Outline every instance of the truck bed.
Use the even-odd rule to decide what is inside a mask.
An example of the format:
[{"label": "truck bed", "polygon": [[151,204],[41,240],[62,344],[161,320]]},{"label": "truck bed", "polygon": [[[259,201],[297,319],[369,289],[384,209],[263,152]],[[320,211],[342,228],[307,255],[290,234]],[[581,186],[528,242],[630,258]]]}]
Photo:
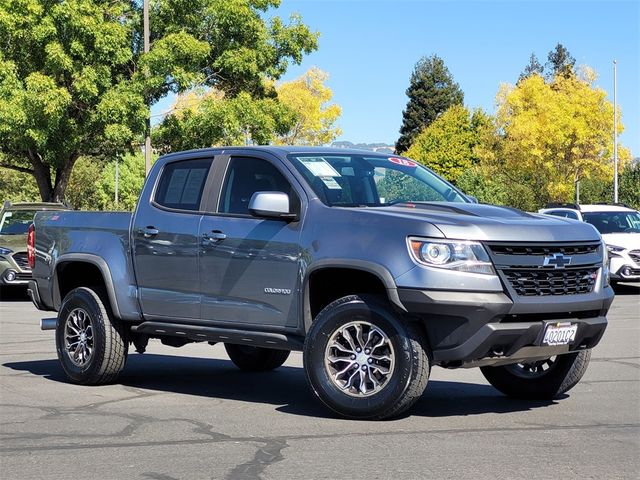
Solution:
[{"label": "truck bed", "polygon": [[120,212],[52,211],[38,213],[35,217],[36,267],[34,271],[34,278],[38,283],[45,303],[57,307],[60,299],[54,298],[51,290],[51,282],[47,280],[56,277],[55,265],[63,265],[65,261],[81,259],[95,265],[102,270],[107,270],[112,283],[109,293],[116,302],[116,307],[124,318],[137,318],[139,314],[135,292],[135,285],[133,265],[131,260],[130,233],[129,229],[132,217],[131,212]]}]

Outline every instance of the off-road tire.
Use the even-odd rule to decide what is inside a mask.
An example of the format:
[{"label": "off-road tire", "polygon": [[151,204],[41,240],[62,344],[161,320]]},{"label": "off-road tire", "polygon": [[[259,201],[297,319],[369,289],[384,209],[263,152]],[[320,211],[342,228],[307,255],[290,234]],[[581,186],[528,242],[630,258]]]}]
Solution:
[{"label": "off-road tire", "polygon": [[256,347],[243,345],[229,344],[225,344],[225,349],[232,362],[240,369],[246,371],[256,372],[273,370],[281,366],[289,357],[290,351],[260,347]]},{"label": "off-road tire", "polygon": [[[426,387],[430,372],[430,363],[426,348],[426,343],[419,326],[399,317],[385,300],[376,296],[366,295],[351,295],[339,299],[326,306],[315,318],[305,340],[303,355],[304,368],[312,390],[325,405],[342,416],[357,419],[383,419],[398,416],[412,406],[422,395]],[[349,395],[339,388],[329,376],[325,363],[327,344],[335,333],[355,319],[367,322],[382,330],[393,347],[395,366],[387,382],[380,391],[364,397]]]},{"label": "off-road tire", "polygon": [[580,380],[586,371],[588,366],[591,354],[591,350],[585,350],[578,352],[566,354],[557,356],[551,368],[538,376],[527,378],[514,373],[514,367],[509,365],[489,367],[481,367],[481,371],[489,383],[501,392],[508,396],[521,399],[546,400],[557,398],[575,386]]},{"label": "off-road tire", "polygon": [[[127,359],[128,345],[126,329],[122,322],[114,317],[108,304],[102,299],[107,297],[102,291],[84,287],[80,287],[73,290],[66,295],[59,311],[56,330],[56,344],[58,358],[67,377],[71,382],[86,385],[96,385],[113,383],[117,378],[124,368]],[[65,347],[65,327],[70,315],[75,309],[82,309],[90,316],[93,333],[93,351],[89,360],[85,366],[79,366],[73,363]]]}]

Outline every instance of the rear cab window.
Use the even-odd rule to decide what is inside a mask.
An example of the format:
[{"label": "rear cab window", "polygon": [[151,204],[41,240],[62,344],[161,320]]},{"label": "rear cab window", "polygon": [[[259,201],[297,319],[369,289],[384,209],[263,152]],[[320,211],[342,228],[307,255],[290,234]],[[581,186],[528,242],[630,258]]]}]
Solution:
[{"label": "rear cab window", "polygon": [[167,164],[163,169],[154,197],[154,203],[162,207],[170,209],[192,211],[199,211],[205,185],[212,162],[212,158],[203,158],[190,160],[178,161]]}]

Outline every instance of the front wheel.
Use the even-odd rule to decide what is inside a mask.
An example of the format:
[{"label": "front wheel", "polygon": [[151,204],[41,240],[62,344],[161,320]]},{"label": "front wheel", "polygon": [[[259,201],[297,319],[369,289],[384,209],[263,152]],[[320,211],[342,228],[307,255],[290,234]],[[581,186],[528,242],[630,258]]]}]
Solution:
[{"label": "front wheel", "polygon": [[58,357],[66,375],[72,382],[87,385],[96,385],[114,382],[126,364],[128,344],[126,337],[126,331],[121,321],[114,317],[108,306],[94,290],[83,287],[73,290],[65,297],[58,314],[56,333],[56,344]]},{"label": "front wheel", "polygon": [[560,355],[539,361],[509,365],[488,367],[481,367],[481,371],[489,383],[504,394],[516,398],[543,400],[556,398],[571,389],[580,381],[588,366],[591,353],[589,349],[578,352]]},{"label": "front wheel", "polygon": [[336,300],[321,311],[314,321],[305,341],[303,359],[306,374],[313,391],[326,406],[346,417],[361,419],[382,419],[398,415],[412,406],[421,396],[426,386],[430,371],[430,365],[420,330],[412,323],[400,319],[386,303],[375,297],[352,295]]}]

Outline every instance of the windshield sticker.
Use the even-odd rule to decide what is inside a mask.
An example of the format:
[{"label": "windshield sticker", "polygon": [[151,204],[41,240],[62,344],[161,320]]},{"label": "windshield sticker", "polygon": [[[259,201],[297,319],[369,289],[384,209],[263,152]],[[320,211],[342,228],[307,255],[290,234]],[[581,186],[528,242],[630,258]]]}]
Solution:
[{"label": "windshield sticker", "polygon": [[322,158],[316,157],[307,157],[305,158],[300,158],[301,163],[316,177],[340,177],[341,175],[326,161]]},{"label": "windshield sticker", "polygon": [[388,160],[393,163],[399,165],[408,167],[412,167],[414,168],[418,166],[416,162],[406,159],[395,157],[389,157]]},{"label": "windshield sticker", "polygon": [[341,190],[342,188],[339,184],[333,177],[329,176],[323,176],[325,177],[321,177],[322,182],[326,185],[326,187],[332,190]]}]

